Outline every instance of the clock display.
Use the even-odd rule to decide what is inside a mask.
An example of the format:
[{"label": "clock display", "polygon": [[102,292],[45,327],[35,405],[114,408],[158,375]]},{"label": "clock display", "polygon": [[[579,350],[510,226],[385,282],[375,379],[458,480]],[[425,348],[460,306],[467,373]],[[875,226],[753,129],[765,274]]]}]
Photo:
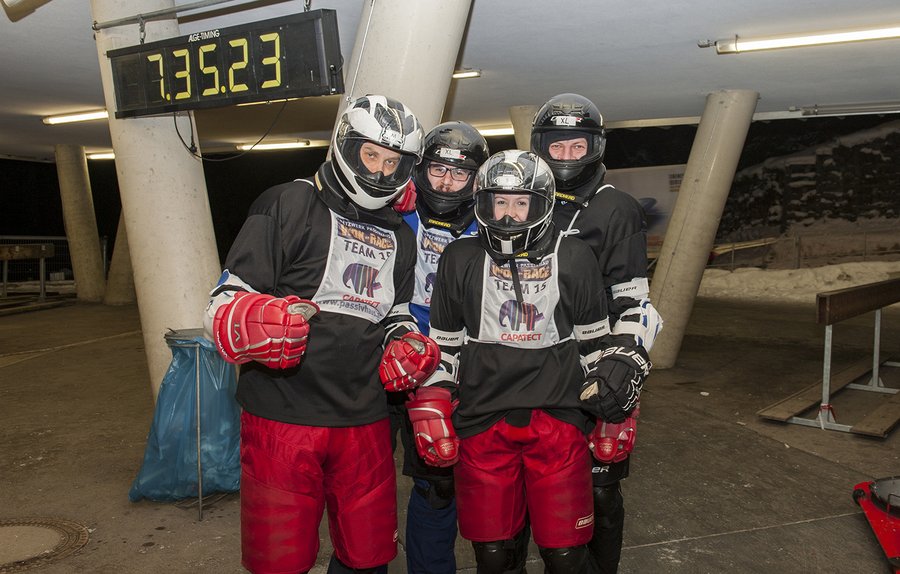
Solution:
[{"label": "clock display", "polygon": [[289,98],[337,94],[343,92],[340,48],[335,11],[331,10],[316,10],[258,22],[195,33],[175,38],[109,51],[117,106],[115,117],[120,118],[159,114],[185,110]]}]

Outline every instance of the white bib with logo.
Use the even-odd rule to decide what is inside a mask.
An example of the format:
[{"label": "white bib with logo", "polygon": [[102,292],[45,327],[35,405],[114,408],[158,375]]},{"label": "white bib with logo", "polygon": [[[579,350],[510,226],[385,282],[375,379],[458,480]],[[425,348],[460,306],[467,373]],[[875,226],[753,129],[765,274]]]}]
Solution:
[{"label": "white bib with logo", "polygon": [[397,245],[395,233],[376,226],[347,219],[331,212],[332,224],[332,238],[323,279],[313,299],[322,310],[356,316],[377,323],[385,318],[393,305],[395,296],[394,273]]},{"label": "white bib with logo", "polygon": [[489,257],[485,257],[483,292],[479,341],[497,343],[526,348],[546,348],[556,345],[562,340],[554,319],[554,312],[560,298],[558,279],[557,253],[555,252],[535,264],[525,260],[516,260],[523,301],[517,301],[510,264],[500,266]]},{"label": "white bib with logo", "polygon": [[428,228],[420,223],[417,230],[417,261],[415,273],[415,291],[411,303],[418,305],[430,307],[438,265],[439,259],[444,250],[455,238],[450,232],[439,228]]}]

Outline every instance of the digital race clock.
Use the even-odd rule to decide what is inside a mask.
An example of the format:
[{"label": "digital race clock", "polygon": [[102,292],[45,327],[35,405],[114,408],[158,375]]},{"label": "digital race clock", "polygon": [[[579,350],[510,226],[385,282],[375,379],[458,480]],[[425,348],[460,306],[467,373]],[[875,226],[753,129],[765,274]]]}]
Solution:
[{"label": "digital race clock", "polygon": [[120,118],[158,114],[191,109],[227,106],[233,104],[342,93],[344,89],[336,14],[334,10],[315,10],[278,18],[207,31],[109,51],[116,102],[115,117]]}]

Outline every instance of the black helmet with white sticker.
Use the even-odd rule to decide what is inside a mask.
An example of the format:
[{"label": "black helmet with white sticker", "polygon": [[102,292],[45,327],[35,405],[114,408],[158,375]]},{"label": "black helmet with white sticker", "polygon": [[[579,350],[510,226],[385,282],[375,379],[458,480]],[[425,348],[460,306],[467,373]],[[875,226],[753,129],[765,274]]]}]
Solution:
[{"label": "black helmet with white sticker", "polygon": [[[533,121],[531,141],[531,150],[545,160],[553,171],[558,189],[565,191],[572,190],[591,180],[601,166],[606,144],[606,136],[603,118],[596,105],[588,99],[578,94],[564,93],[553,97],[538,110]],[[561,141],[573,140],[584,137],[586,150],[581,154],[554,159],[552,154],[551,146],[559,146]]]},{"label": "black helmet with white sticker", "polygon": [[332,138],[333,168],[337,180],[350,200],[363,209],[374,210],[390,205],[404,190],[421,158],[423,132],[414,114],[402,103],[389,97],[377,95],[368,95],[352,101],[340,117]]},{"label": "black helmet with white sticker", "polygon": [[[415,170],[416,191],[431,212],[438,215],[458,215],[471,208],[475,170],[488,158],[489,152],[487,142],[477,129],[467,123],[458,121],[450,121],[439,124],[425,136],[423,151],[423,160]],[[449,173],[448,177],[461,182],[463,177],[468,176],[466,185],[456,192],[445,192],[434,189],[428,177],[429,170],[441,172],[441,176],[434,172],[434,177],[442,177]]]}]

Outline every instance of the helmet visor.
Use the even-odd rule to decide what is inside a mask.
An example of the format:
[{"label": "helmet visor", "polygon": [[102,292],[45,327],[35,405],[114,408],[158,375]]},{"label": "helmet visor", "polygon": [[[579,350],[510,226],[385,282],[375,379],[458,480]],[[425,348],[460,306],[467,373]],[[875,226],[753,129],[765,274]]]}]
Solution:
[{"label": "helmet visor", "polygon": [[544,222],[552,210],[552,201],[544,194],[533,193],[527,190],[483,189],[476,193],[475,211],[479,222],[486,227],[503,235],[515,234],[529,229]]},{"label": "helmet visor", "polygon": [[340,152],[354,176],[376,196],[380,194],[388,195],[396,193],[398,187],[405,185],[410,178],[419,159],[415,154],[403,153],[398,150],[379,145],[359,135],[350,133],[338,139],[337,143]]},{"label": "helmet visor", "polygon": [[598,154],[602,152],[602,134],[573,130],[557,130],[539,131],[535,135],[535,148],[546,161],[566,165],[582,165],[596,160]]}]

